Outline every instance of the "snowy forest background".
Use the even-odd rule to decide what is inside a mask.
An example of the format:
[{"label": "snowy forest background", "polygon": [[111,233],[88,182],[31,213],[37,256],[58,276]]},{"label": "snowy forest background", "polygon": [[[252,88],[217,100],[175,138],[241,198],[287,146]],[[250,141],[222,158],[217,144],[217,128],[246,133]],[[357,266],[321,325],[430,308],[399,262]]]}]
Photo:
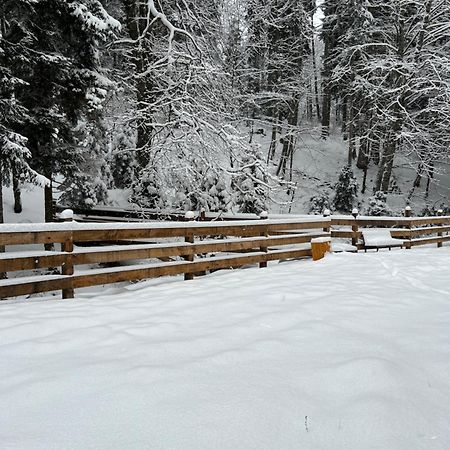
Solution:
[{"label": "snowy forest background", "polygon": [[446,0],[327,0],[317,3],[311,0],[1,0],[0,15],[0,184],[13,188],[15,212],[21,212],[21,193],[28,182],[42,187],[45,192],[45,219],[52,220],[52,200],[75,208],[106,204],[175,211],[199,210],[256,213],[268,211],[321,213],[325,209],[349,213],[354,206],[369,214],[398,214],[408,202],[416,206],[416,213],[450,212],[448,171],[450,149],[450,1]]}]

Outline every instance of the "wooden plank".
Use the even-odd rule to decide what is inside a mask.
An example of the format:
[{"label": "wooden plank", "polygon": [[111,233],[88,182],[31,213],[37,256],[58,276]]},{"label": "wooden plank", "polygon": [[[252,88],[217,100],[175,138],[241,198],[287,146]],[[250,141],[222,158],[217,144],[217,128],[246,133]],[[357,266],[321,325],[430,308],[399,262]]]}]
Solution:
[{"label": "wooden plank", "polygon": [[275,246],[290,245],[310,242],[312,238],[317,237],[330,236],[326,233],[318,233],[315,235],[290,235],[256,238],[228,239],[214,241],[200,242],[193,244],[184,243],[174,244],[167,244],[167,246],[141,246],[144,248],[132,248],[134,249],[121,248],[116,250],[102,249],[96,252],[77,252],[73,254],[74,265],[114,262],[135,259],[145,259],[166,257],[173,256],[183,256],[195,254],[225,252],[234,252],[254,249],[264,246]]},{"label": "wooden plank", "polygon": [[415,218],[411,218],[412,225],[415,226],[425,225],[440,224],[450,224],[450,216],[445,216],[441,217],[431,217]]},{"label": "wooden plank", "polygon": [[0,272],[9,272],[25,270],[31,270],[51,267],[62,266],[66,257],[66,253],[56,252],[48,255],[34,256],[14,256],[17,255],[14,251],[10,257],[7,252],[0,257]]},{"label": "wooden plank", "polygon": [[[338,238],[353,238],[355,234],[353,231],[339,230],[332,230],[331,233],[331,237]],[[359,230],[357,233],[357,237],[360,238],[362,237],[362,234]]]},{"label": "wooden plank", "polygon": [[440,243],[449,242],[450,240],[450,235],[446,236],[438,237],[436,237],[417,239],[415,239],[411,240],[411,246],[417,246],[429,244]]},{"label": "wooden plank", "polygon": [[25,232],[0,232],[0,245],[19,245],[40,244],[61,243],[65,241],[70,238],[71,231],[47,231]]},{"label": "wooden plank", "polygon": [[417,236],[431,234],[436,234],[439,232],[450,232],[450,227],[443,226],[439,227],[440,226],[435,226],[433,227],[428,227],[424,228],[424,227],[419,228],[415,228],[411,230],[411,236]]},{"label": "wooden plank", "polygon": [[[399,218],[385,219],[383,220],[375,218],[371,218],[369,219],[357,219],[356,221],[359,227],[372,226],[382,228],[388,227],[405,226],[409,225],[412,219],[406,218]],[[342,225],[345,226],[351,226],[355,224],[355,219],[349,218],[335,218],[331,217],[331,225],[334,226]]]},{"label": "wooden plank", "polygon": [[[94,264],[124,261],[134,259],[164,258],[174,256],[182,256],[194,254],[241,251],[255,249],[265,245],[269,247],[298,244],[310,242],[311,238],[329,236],[329,233],[318,233],[313,235],[303,235],[299,234],[274,236],[266,238],[250,238],[215,240],[199,242],[195,244],[175,243],[169,243],[165,246],[150,244],[135,245],[131,249],[127,246],[101,247],[96,251],[85,251],[83,247],[76,249],[72,255],[73,265]],[[67,258],[67,254],[63,252],[49,252],[37,256],[29,255],[21,255],[13,252],[10,256],[6,253],[0,256],[0,272],[10,272],[24,270],[31,270],[51,267],[62,266]]]},{"label": "wooden plank", "polygon": [[21,277],[13,280],[8,280],[8,284],[4,284],[0,285],[0,299],[4,300],[5,298],[31,294],[65,289],[66,288],[70,288],[71,280],[71,276],[65,276],[55,275],[54,278],[51,276],[46,276],[39,280],[40,277],[32,277],[36,280],[26,281],[30,278],[21,281]]},{"label": "wooden plank", "polygon": [[[167,228],[157,227],[121,229],[94,230],[73,230],[73,238],[75,242],[90,241],[112,241],[126,239],[150,239],[159,238],[182,237],[186,235],[203,236],[257,236],[264,231],[265,223],[246,225],[230,225],[226,222],[221,222],[211,226],[203,226],[193,225],[188,227],[184,226]],[[269,228],[269,234],[273,230],[313,229],[322,228],[330,222],[299,222],[275,224],[268,224]]]},{"label": "wooden plank", "polygon": [[107,269],[81,275],[74,274],[73,283],[74,288],[84,287],[128,281],[153,278],[199,272],[210,270],[216,270],[235,267],[239,267],[249,264],[256,264],[263,261],[269,261],[281,259],[297,258],[311,255],[311,249],[291,249],[293,250],[276,251],[267,253],[257,252],[240,256],[226,256],[203,259],[192,262],[180,261],[169,263],[149,265],[131,269],[123,268]]}]

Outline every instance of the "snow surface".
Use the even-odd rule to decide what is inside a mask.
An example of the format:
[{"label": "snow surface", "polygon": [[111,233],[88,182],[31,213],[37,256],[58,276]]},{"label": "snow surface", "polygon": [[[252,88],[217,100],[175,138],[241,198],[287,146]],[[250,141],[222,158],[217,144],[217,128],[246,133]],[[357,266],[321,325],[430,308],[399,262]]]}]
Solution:
[{"label": "snow surface", "polygon": [[267,269],[224,271],[190,282],[153,280],[123,288],[106,289],[99,295],[86,294],[75,300],[27,301],[8,300],[0,305],[0,441],[2,450],[101,449],[261,449],[396,449],[448,449],[450,445],[450,247],[406,251],[331,255],[318,262],[302,261],[270,265]]}]

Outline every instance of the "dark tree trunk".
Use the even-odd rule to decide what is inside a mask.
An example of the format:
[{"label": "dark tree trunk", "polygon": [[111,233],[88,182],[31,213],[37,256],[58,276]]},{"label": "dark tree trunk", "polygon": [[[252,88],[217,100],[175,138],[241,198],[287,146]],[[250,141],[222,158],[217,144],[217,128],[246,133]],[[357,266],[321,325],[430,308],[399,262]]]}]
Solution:
[{"label": "dark tree trunk", "polygon": [[348,140],[347,111],[347,99],[345,98],[342,103],[341,110],[342,108],[342,123],[341,127],[343,138],[344,141]]},{"label": "dark tree trunk", "polygon": [[[45,172],[45,176],[50,180],[50,186],[45,186],[44,191],[44,198],[45,218],[45,222],[53,222],[54,220],[53,194],[52,185],[52,174],[50,169]],[[54,244],[44,244],[45,250],[50,251],[54,251]]]},{"label": "dark tree trunk", "polygon": [[17,173],[17,169],[13,166],[12,175],[13,186],[14,204],[14,212],[18,214],[19,214],[23,211],[22,210],[21,191],[19,179],[19,174]]},{"label": "dark tree trunk", "polygon": [[273,123],[272,127],[271,140],[269,149],[268,154],[268,162],[272,160],[273,160],[274,156],[275,156],[277,141],[277,135],[278,125]]},{"label": "dark tree trunk", "polygon": [[390,180],[392,172],[394,158],[396,150],[396,143],[395,136],[391,135],[385,144],[383,154],[381,158],[377,176],[375,191],[379,191],[388,192]]},{"label": "dark tree trunk", "polygon": [[323,93],[322,112],[322,118],[321,122],[322,126],[322,130],[321,135],[322,139],[327,139],[329,135],[330,129],[331,104],[331,97],[329,89],[327,85],[325,84],[322,89]]},{"label": "dark tree trunk", "polygon": [[[138,45],[136,44],[132,53],[137,74],[142,74],[152,62],[154,55],[151,48],[148,39],[144,38],[140,39],[143,32],[147,25],[147,4],[138,0],[123,0],[126,16],[126,24],[130,37],[134,40],[140,40]],[[136,122],[137,134],[136,146],[137,152],[136,157],[139,165],[142,169],[148,165],[148,153],[151,146],[153,132],[153,128],[147,125],[141,116]],[[147,114],[151,117],[153,111],[148,111],[148,105],[154,102],[154,95],[150,75],[138,77],[135,83],[136,93],[136,98],[139,109],[147,109]]]},{"label": "dark tree trunk", "polygon": [[[311,54],[313,66],[314,88],[314,97],[316,109],[317,118],[320,123],[321,119],[320,102],[319,95],[318,80],[317,71],[316,56],[316,52],[314,36],[311,40],[311,50],[312,54]],[[312,101],[311,103],[311,109],[312,107]]]},{"label": "dark tree trunk", "polygon": [[[4,223],[3,198],[3,176],[1,164],[0,165],[0,224]],[[6,279],[8,275],[4,272],[0,272],[0,279]],[[0,245],[0,253],[4,253],[5,251],[5,247],[4,245]]]},{"label": "dark tree trunk", "polygon": [[353,103],[351,100],[348,107],[349,108],[348,125],[348,160],[347,162],[349,166],[351,166],[355,153],[355,146],[356,132],[355,134],[356,129],[354,121],[354,112]]}]

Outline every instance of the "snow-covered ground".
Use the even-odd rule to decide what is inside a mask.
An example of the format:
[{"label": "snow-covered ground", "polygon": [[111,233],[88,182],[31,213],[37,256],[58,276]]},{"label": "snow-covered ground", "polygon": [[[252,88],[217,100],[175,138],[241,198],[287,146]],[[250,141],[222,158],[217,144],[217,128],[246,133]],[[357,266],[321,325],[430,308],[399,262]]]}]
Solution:
[{"label": "snow-covered ground", "polygon": [[192,281],[153,281],[104,291],[101,295],[83,294],[73,301],[6,301],[0,305],[0,449],[40,450],[61,449],[209,449],[293,449],[450,449],[450,247],[374,253],[331,255],[316,264],[309,260],[270,265],[268,269],[251,269],[222,272]]}]

